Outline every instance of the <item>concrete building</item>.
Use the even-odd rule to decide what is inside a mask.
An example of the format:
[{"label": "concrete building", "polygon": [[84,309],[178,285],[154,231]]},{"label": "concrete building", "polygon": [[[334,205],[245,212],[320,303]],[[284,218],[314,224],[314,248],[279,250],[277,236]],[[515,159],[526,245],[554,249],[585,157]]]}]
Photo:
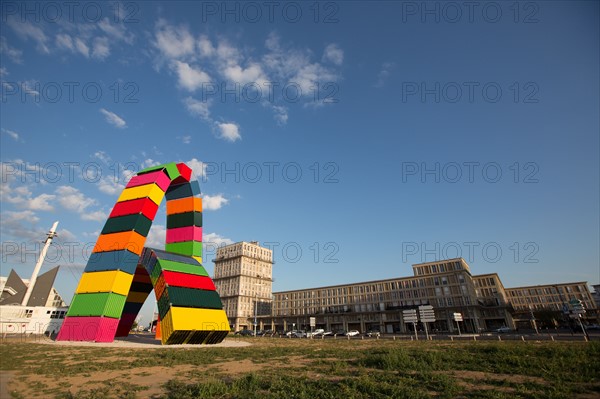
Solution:
[{"label": "concrete building", "polygon": [[[273,259],[272,250],[260,246],[257,241],[251,242],[240,242],[218,248],[214,261],[215,265],[213,280],[222,300],[231,328],[235,331],[243,329],[254,329],[254,319],[261,316],[271,315],[272,303],[272,273]],[[263,325],[261,324],[256,328],[263,329]]]},{"label": "concrete building", "polygon": [[417,308],[420,304],[434,306],[437,321],[429,326],[434,330],[454,332],[457,326],[452,317],[454,312],[463,314],[462,331],[474,332],[506,326],[513,327],[512,320],[501,282],[496,274],[481,276],[472,276],[468,264],[461,258],[412,265],[414,276],[350,284],[280,292],[274,294],[272,323],[276,329],[307,328],[309,317],[316,317],[316,326],[329,330],[350,330],[355,329],[360,331],[377,330],[387,333],[410,332],[413,327],[403,321],[402,310]]},{"label": "concrete building", "polygon": [[433,305],[437,321],[428,325],[432,330],[456,332],[456,325],[452,317],[453,313],[462,313],[464,321],[460,323],[462,332],[477,332],[496,329],[502,326],[517,327],[515,321],[526,322],[520,326],[532,327],[529,304],[534,311],[551,310],[561,310],[564,303],[573,298],[581,299],[588,310],[588,318],[597,314],[596,306],[585,282],[567,283],[530,287],[505,288],[497,274],[472,275],[468,265],[463,258],[458,258],[413,265],[413,276],[349,284],[294,290],[274,293],[272,314],[259,317],[263,325],[276,330],[310,329],[309,319],[316,317],[316,327],[328,330],[358,330],[362,332],[376,330],[387,333],[403,333],[412,331],[412,324],[404,323],[401,310],[414,309],[421,305]]},{"label": "concrete building", "polygon": [[596,308],[600,308],[600,284],[597,284],[592,286],[594,289],[593,293],[592,291],[592,296],[596,304]]}]

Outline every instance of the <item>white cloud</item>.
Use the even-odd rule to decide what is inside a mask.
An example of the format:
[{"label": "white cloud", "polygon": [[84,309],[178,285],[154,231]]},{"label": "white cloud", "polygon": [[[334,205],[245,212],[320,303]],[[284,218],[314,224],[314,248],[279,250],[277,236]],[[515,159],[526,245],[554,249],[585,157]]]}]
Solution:
[{"label": "white cloud", "polygon": [[92,57],[98,59],[102,60],[110,55],[110,50],[108,42],[108,38],[104,37],[98,37],[94,39],[93,44]]},{"label": "white cloud", "polygon": [[199,39],[197,44],[198,46],[198,50],[200,51],[200,55],[203,57],[209,57],[214,55],[216,51],[209,39],[204,35],[202,35]]},{"label": "white cloud", "polygon": [[377,82],[375,83],[375,87],[382,87],[390,76],[391,72],[395,67],[395,63],[391,62],[384,62],[382,65],[380,72],[378,74],[377,78]]},{"label": "white cloud", "polygon": [[180,137],[181,140],[183,144],[190,144],[191,142],[192,137],[189,135],[184,136]]},{"label": "white cloud", "polygon": [[205,243],[215,247],[221,247],[221,246],[233,244],[233,241],[230,239],[222,236],[216,233],[209,233],[203,235],[203,243]]},{"label": "white cloud", "polygon": [[200,161],[195,158],[192,158],[192,159],[184,163],[191,168],[194,176],[201,179],[206,177],[206,164]]},{"label": "white cloud", "polygon": [[323,57],[323,61],[332,63],[339,66],[343,63],[344,53],[342,49],[336,44],[329,44],[324,51]]},{"label": "white cloud", "polygon": [[288,119],[288,112],[287,108],[283,106],[271,105],[271,108],[274,112],[274,118],[277,122],[278,125],[284,125],[287,123]]},{"label": "white cloud", "polygon": [[195,47],[195,41],[193,37],[189,32],[188,28],[182,26],[176,27],[167,25],[163,21],[159,21],[155,35],[155,45],[163,55],[170,59],[174,59],[184,56],[193,54]]},{"label": "white cloud", "polygon": [[20,64],[22,63],[22,51],[12,47],[8,45],[7,39],[3,36],[1,37],[0,38],[0,54],[5,54],[14,62]]},{"label": "white cloud", "polygon": [[234,123],[223,123],[217,122],[216,125],[219,131],[219,138],[222,138],[228,141],[234,142],[237,140],[241,139],[241,135],[239,131],[239,126]]},{"label": "white cloud", "polygon": [[209,109],[210,105],[210,101],[203,102],[195,99],[191,97],[184,98],[184,104],[190,113],[203,119],[203,120],[210,121],[210,113]]},{"label": "white cloud", "polygon": [[38,51],[48,54],[50,51],[47,46],[47,38],[45,34],[41,28],[35,25],[28,21],[20,21],[16,18],[9,18],[6,24],[12,28],[15,33],[25,40],[31,39],[37,43],[37,47]]},{"label": "white cloud", "polygon": [[0,77],[3,77],[8,75],[9,73],[7,69],[8,68],[2,67],[0,67]]},{"label": "white cloud", "polygon": [[119,181],[112,176],[107,176],[100,179],[97,184],[99,190],[104,193],[111,195],[114,195],[121,192],[125,188],[124,184],[119,183]]},{"label": "white cloud", "polygon": [[146,239],[145,246],[158,249],[164,249],[166,240],[166,226],[154,223],[151,228]]},{"label": "white cloud", "polygon": [[113,125],[118,128],[125,128],[126,126],[126,122],[119,116],[114,113],[103,108],[101,108],[100,111],[105,117],[106,122]]},{"label": "white cloud", "polygon": [[34,198],[30,199],[24,203],[21,204],[23,208],[31,210],[50,211],[54,210],[54,207],[48,202],[54,200],[57,196],[50,194],[41,194]]},{"label": "white cloud", "polygon": [[[107,17],[98,22],[97,27],[101,30],[106,34],[114,39],[123,41],[129,44],[133,44],[134,38],[134,34],[128,34],[125,27],[124,23],[111,23],[108,17]],[[119,18],[117,15],[117,19],[123,19]],[[126,12],[125,10],[121,12]]]},{"label": "white cloud", "polygon": [[54,191],[57,195],[59,204],[65,208],[65,209],[73,211],[81,215],[85,214],[87,212],[87,208],[97,204],[96,200],[92,198],[87,197],[76,188],[69,186],[60,186]]},{"label": "white cloud", "polygon": [[219,194],[212,196],[205,194],[202,195],[203,209],[206,210],[219,210],[222,206],[227,204],[230,201],[221,194]]},{"label": "white cloud", "polygon": [[3,134],[4,133],[13,139],[13,140],[18,141],[20,140],[20,136],[17,132],[10,130],[2,128],[0,130]]},{"label": "white cloud", "polygon": [[56,35],[56,44],[58,48],[67,50],[74,51],[74,46],[73,41],[70,35],[62,33]]},{"label": "white cloud", "polygon": [[111,157],[103,151],[98,151],[93,154],[93,157],[98,159],[104,163],[108,163],[111,161]]},{"label": "white cloud", "polygon": [[84,220],[102,222],[106,220],[108,216],[106,212],[98,210],[98,211],[87,212],[80,214],[81,219]]},{"label": "white cloud", "polygon": [[251,63],[248,67],[244,69],[239,65],[232,65],[224,68],[222,72],[224,76],[232,82],[237,83],[243,86],[249,83],[254,83],[260,86],[260,87],[264,87],[266,82],[269,80],[263,71],[261,66],[256,63]]},{"label": "white cloud", "polygon": [[78,38],[77,37],[74,41],[74,46],[77,51],[81,54],[85,56],[86,58],[89,57],[89,49],[82,39]]},{"label": "white cloud", "polygon": [[211,82],[210,76],[201,70],[191,67],[188,63],[177,61],[173,64],[178,76],[178,82],[181,87],[189,91],[194,91],[199,88],[204,84]]}]

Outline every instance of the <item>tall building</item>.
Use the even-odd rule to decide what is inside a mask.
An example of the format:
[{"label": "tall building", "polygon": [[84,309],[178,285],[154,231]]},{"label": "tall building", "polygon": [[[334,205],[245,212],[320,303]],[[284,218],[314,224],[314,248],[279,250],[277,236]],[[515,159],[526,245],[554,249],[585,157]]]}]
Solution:
[{"label": "tall building", "polygon": [[262,320],[257,317],[271,314],[272,304],[272,271],[273,261],[272,250],[260,246],[257,241],[241,242],[218,248],[214,261],[215,265],[213,281],[220,296],[231,327],[235,331],[242,329],[253,329],[255,319],[259,321],[258,329],[263,329]]}]

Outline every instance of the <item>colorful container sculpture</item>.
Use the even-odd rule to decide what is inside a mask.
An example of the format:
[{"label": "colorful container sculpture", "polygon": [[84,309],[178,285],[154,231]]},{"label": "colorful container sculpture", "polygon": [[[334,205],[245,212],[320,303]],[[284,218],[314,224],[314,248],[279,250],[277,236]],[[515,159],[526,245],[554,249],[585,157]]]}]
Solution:
[{"label": "colorful container sculpture", "polygon": [[[62,327],[57,337],[58,341],[81,341],[112,342],[115,337],[127,336],[143,304],[154,289],[159,309],[161,338],[162,344],[214,344],[222,341],[229,332],[229,324],[219,296],[212,281],[202,265],[202,204],[198,182],[191,179],[192,172],[188,165],[171,163],[142,170],[131,179],[119,197],[93,249]],[[165,196],[167,200],[167,231],[165,251],[144,247],[145,241],[160,204]]]}]

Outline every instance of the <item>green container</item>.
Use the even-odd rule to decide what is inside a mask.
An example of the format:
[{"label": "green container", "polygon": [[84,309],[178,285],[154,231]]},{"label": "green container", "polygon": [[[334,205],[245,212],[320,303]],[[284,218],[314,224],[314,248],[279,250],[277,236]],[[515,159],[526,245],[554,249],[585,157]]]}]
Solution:
[{"label": "green container", "polygon": [[133,214],[124,216],[109,218],[106,223],[101,233],[104,234],[128,231],[135,231],[141,235],[146,237],[152,224],[152,221],[142,214]]},{"label": "green container", "polygon": [[158,308],[161,319],[164,319],[171,306],[193,308],[223,309],[223,306],[219,294],[215,291],[202,290],[190,288],[178,287],[166,287],[161,297],[158,301]]},{"label": "green container", "polygon": [[195,226],[202,227],[202,212],[188,212],[176,214],[167,215],[167,229],[174,228],[182,227]]},{"label": "green container", "polygon": [[186,242],[170,243],[165,244],[165,250],[167,251],[189,256],[197,256],[202,257],[202,243],[197,241],[184,241]]},{"label": "green container", "polygon": [[192,265],[174,261],[164,260],[159,260],[153,271],[151,278],[158,279],[160,273],[164,270],[172,271],[208,277],[208,274],[204,268],[204,267],[198,264],[196,265]]},{"label": "green container", "polygon": [[67,316],[104,316],[114,318],[120,318],[121,316],[126,299],[126,296],[110,292],[106,292],[104,293],[87,293],[75,294],[71,304],[67,313]]},{"label": "green container", "polygon": [[179,177],[180,175],[179,171],[175,163],[170,163],[166,164],[150,167],[142,170],[137,173],[138,175],[152,172],[154,171],[166,169],[167,174],[171,180],[172,181]]}]

